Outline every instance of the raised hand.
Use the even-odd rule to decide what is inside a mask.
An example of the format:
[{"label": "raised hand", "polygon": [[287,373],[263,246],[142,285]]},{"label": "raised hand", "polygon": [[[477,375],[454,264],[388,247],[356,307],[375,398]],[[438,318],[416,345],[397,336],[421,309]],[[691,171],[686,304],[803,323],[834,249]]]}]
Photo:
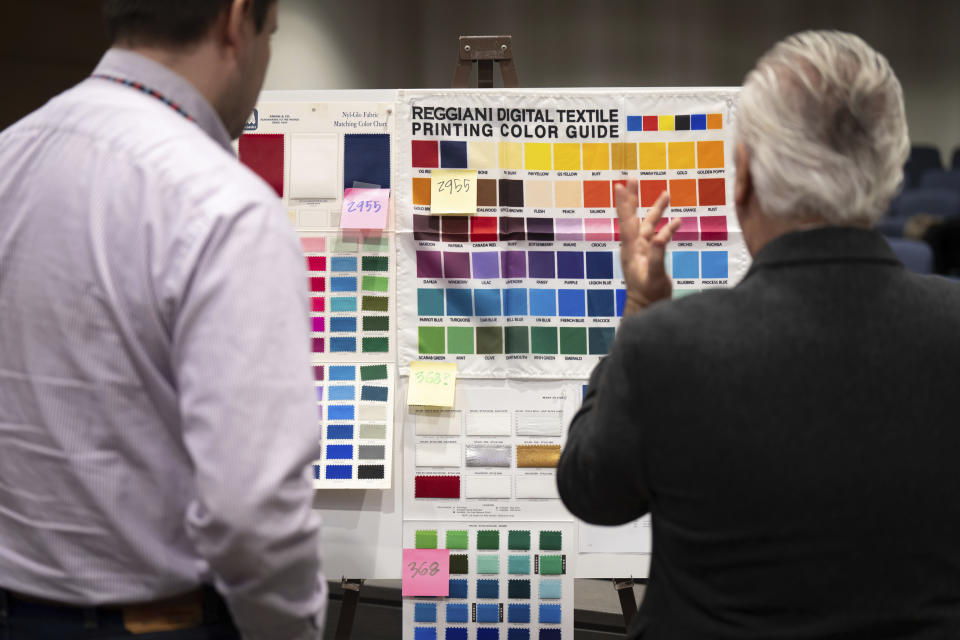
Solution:
[{"label": "raised hand", "polygon": [[679,218],[672,219],[657,232],[656,227],[669,203],[669,194],[664,191],[642,220],[637,214],[639,203],[637,180],[627,180],[626,187],[618,185],[615,192],[616,207],[620,225],[621,261],[626,282],[626,297],[624,316],[641,311],[656,301],[670,298],[672,293],[672,282],[665,269],[664,260],[666,246],[683,221]]}]

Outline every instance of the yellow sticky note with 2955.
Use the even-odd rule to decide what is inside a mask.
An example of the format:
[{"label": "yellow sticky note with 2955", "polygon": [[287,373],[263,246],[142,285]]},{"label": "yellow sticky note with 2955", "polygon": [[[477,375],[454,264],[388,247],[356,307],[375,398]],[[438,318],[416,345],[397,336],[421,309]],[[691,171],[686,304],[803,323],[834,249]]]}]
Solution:
[{"label": "yellow sticky note with 2955", "polygon": [[472,215],[476,213],[477,205],[477,171],[465,169],[434,169],[431,174],[431,214],[436,215],[452,214],[457,215]]},{"label": "yellow sticky note with 2955", "polygon": [[451,363],[424,361],[411,361],[410,366],[410,373],[408,395],[408,405],[440,407],[453,407],[455,402],[455,389],[457,369],[455,363]]}]

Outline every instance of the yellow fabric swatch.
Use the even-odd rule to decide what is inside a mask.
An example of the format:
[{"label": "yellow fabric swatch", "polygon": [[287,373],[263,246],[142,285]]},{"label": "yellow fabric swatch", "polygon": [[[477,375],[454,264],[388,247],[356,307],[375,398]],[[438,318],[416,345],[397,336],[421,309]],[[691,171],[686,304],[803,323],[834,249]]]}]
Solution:
[{"label": "yellow fabric swatch", "polygon": [[554,163],[554,169],[558,171],[578,171],[581,169],[580,156],[580,143],[553,143]]},{"label": "yellow fabric swatch", "polygon": [[611,168],[614,170],[637,170],[637,143],[612,143],[611,148]]},{"label": "yellow fabric swatch", "polygon": [[519,142],[499,142],[498,148],[499,158],[499,168],[506,169],[518,170],[522,169],[523,155],[523,144]]},{"label": "yellow fabric swatch", "polygon": [[671,131],[675,130],[675,119],[673,115],[662,115],[658,117],[658,131]]},{"label": "yellow fabric swatch", "polygon": [[644,142],[639,144],[639,170],[652,171],[666,170],[666,143],[658,142]]},{"label": "yellow fabric swatch", "polygon": [[608,143],[582,143],[583,161],[583,170],[610,170],[610,148]]},{"label": "yellow fabric swatch", "polygon": [[551,147],[550,143],[529,143],[524,143],[525,167],[528,170],[552,170],[551,157]]},{"label": "yellow fabric swatch", "polygon": [[670,142],[668,146],[669,168],[673,170],[695,169],[695,147],[694,142]]}]

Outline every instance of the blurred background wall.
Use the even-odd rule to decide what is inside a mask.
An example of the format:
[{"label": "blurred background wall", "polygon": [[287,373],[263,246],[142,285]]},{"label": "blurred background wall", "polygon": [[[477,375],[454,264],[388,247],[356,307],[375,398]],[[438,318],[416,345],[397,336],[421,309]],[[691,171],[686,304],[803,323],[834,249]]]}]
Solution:
[{"label": "blurred background wall", "polygon": [[[960,0],[682,0],[555,0],[551,2],[520,0],[280,0],[281,29],[274,40],[274,59],[266,80],[266,89],[340,89],[450,86],[456,56],[458,35],[512,34],[522,87],[738,85],[759,55],[784,35],[807,28],[837,28],[858,33],[888,57],[903,84],[913,142],[936,144],[944,155],[960,142]],[[88,74],[106,45],[97,0],[0,0],[0,77],[4,78],[0,111],[1,128]]]}]

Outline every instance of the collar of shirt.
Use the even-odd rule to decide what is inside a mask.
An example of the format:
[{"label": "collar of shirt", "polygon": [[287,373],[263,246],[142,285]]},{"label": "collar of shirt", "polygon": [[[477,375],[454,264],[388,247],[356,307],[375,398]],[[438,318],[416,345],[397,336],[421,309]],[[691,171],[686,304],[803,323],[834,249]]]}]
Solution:
[{"label": "collar of shirt", "polygon": [[192,84],[180,75],[163,65],[133,51],[117,48],[111,48],[105,53],[93,73],[107,75],[139,83],[159,93],[168,99],[179,104],[194,120],[201,129],[227,151],[233,153],[229,134],[219,116],[210,104]]},{"label": "collar of shirt", "polygon": [[893,266],[902,265],[882,235],[873,230],[853,227],[824,226],[811,229],[790,232],[773,239],[757,253],[746,277],[765,267],[815,263],[842,262],[866,262],[883,263]]}]

